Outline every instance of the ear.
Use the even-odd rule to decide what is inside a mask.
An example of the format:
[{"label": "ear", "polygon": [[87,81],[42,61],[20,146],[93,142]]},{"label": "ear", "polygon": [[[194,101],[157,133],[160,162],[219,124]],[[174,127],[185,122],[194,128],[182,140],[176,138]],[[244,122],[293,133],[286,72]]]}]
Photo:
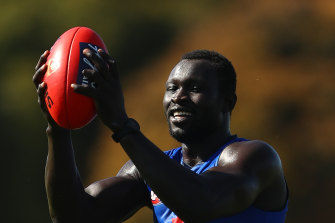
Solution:
[{"label": "ear", "polygon": [[236,104],[237,100],[237,98],[236,94],[234,94],[230,101],[230,108],[229,106],[230,112],[234,109],[234,108]]},{"label": "ear", "polygon": [[237,97],[235,93],[233,96],[229,97],[224,97],[224,100],[222,100],[222,111],[225,112],[230,112],[234,109],[237,99]]}]

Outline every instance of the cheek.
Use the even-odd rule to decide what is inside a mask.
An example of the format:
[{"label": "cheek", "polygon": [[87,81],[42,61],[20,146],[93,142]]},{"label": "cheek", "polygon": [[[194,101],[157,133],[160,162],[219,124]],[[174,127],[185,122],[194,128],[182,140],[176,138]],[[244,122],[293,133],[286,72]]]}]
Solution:
[{"label": "cheek", "polygon": [[194,104],[196,104],[198,108],[198,112],[201,112],[203,116],[204,115],[210,115],[210,116],[218,114],[217,113],[219,109],[220,111],[220,108],[218,100],[214,100],[216,99],[212,97],[194,97],[192,100]]},{"label": "cheek", "polygon": [[190,102],[191,100],[193,104],[198,106],[199,107],[204,107],[202,108],[209,107],[210,107],[211,104],[213,104],[213,98],[209,97],[204,96],[206,95],[198,94],[190,94]]},{"label": "cheek", "polygon": [[163,98],[163,107],[165,113],[169,105],[170,101],[169,96],[165,93],[164,97]]}]

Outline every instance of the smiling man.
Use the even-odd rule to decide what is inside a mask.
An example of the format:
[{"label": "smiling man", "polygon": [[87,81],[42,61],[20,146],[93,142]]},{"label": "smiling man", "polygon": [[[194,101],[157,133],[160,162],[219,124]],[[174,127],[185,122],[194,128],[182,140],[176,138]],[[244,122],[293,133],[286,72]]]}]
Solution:
[{"label": "smiling man", "polygon": [[117,176],[96,182],[85,188],[82,185],[76,165],[69,130],[63,129],[56,125],[45,108],[43,97],[47,88],[46,84],[41,82],[46,69],[44,65],[49,52],[43,55],[38,63],[33,80],[37,88],[40,105],[48,122],[47,134],[49,142],[49,150],[46,169],[46,186],[51,216],[55,222],[122,222],[144,205],[153,209],[155,222],[217,222],[234,223],[238,222],[277,223],[284,222],[287,210],[288,192],[279,156],[271,146],[264,142],[256,140],[249,140],[230,134],[230,116],[236,102],[236,76],[233,66],[224,56],[212,51],[200,50],[187,53],[173,69],[168,78],[163,104],[171,136],[181,143],[181,147],[163,152],[148,140],[141,132],[138,124],[135,120],[128,117],[124,105],[123,96],[118,75],[115,68],[115,61],[99,49],[100,58],[86,48],[84,55],[96,66],[97,70],[84,70],[83,74],[92,81],[96,82],[96,88],[73,84],[73,89],[78,93],[91,97],[95,100],[98,115],[104,123],[113,133],[113,139],[120,144],[131,159],[121,169]]}]

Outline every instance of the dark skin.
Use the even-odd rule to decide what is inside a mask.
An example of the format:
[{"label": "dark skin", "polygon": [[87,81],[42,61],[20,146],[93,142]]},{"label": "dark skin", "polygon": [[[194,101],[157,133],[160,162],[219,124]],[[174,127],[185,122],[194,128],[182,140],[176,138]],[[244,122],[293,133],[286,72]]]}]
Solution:
[{"label": "dark skin", "polygon": [[[285,206],[287,196],[286,185],[279,156],[271,146],[261,141],[236,142],[225,148],[220,157],[218,165],[199,175],[180,165],[168,157],[140,132],[128,135],[121,139],[121,145],[131,159],[120,171],[117,176],[96,182],[86,188],[83,187],[75,161],[70,135],[70,131],[57,126],[48,113],[43,99],[47,86],[41,80],[46,71],[45,63],[48,55],[47,50],[39,60],[33,80],[37,89],[39,103],[48,123],[47,133],[49,145],[45,179],[51,217],[56,222],[120,222],[127,218],[143,206],[151,207],[150,197],[143,180],[150,186],[164,204],[186,222],[205,222],[221,217],[239,213],[251,205],[266,211],[279,211]],[[228,102],[219,90],[217,75],[207,60],[182,60],[173,69],[167,81],[163,103],[171,134],[182,144],[184,162],[191,166],[206,160],[231,137],[229,126],[230,114]],[[83,70],[84,75],[97,84],[97,88],[73,84],[72,87],[76,92],[93,98],[99,115],[104,124],[114,132],[122,128],[128,117],[126,113],[122,91],[114,60],[100,49],[101,59],[87,49],[83,52],[97,67],[99,71]]]}]

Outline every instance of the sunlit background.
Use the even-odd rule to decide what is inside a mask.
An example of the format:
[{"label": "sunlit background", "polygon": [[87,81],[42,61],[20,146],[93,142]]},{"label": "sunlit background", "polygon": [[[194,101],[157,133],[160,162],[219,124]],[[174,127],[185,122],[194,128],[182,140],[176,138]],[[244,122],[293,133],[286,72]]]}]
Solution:
[{"label": "sunlit background", "polygon": [[[335,206],[335,153],[334,149],[335,141],[335,0],[260,0],[250,1],[206,0],[135,1],[97,0],[50,1],[34,0],[25,1],[13,0],[2,0],[0,19],[0,57],[1,61],[0,72],[1,180],[1,206],[0,222],[29,222],[40,223],[51,222],[44,187],[44,169],[47,153],[46,124],[39,110],[34,86],[31,81],[35,65],[41,53],[50,47],[63,32],[75,26],[87,26],[98,32],[105,42],[111,55],[117,59],[124,89],[127,109],[130,116],[138,120],[145,135],[164,150],[179,146],[168,134],[162,110],[162,99],[165,81],[170,71],[184,53],[194,49],[208,49],[218,51],[231,60],[236,69],[238,77],[238,103],[232,115],[232,132],[249,139],[260,139],[268,142],[275,147],[281,157],[290,191],[290,198],[287,222],[294,223],[305,222],[332,222]],[[77,161],[85,185],[102,178],[113,176],[128,158],[119,146],[112,141],[110,132],[97,119],[84,128],[73,132],[73,137]],[[126,222],[152,222],[152,213],[145,208]]]}]

